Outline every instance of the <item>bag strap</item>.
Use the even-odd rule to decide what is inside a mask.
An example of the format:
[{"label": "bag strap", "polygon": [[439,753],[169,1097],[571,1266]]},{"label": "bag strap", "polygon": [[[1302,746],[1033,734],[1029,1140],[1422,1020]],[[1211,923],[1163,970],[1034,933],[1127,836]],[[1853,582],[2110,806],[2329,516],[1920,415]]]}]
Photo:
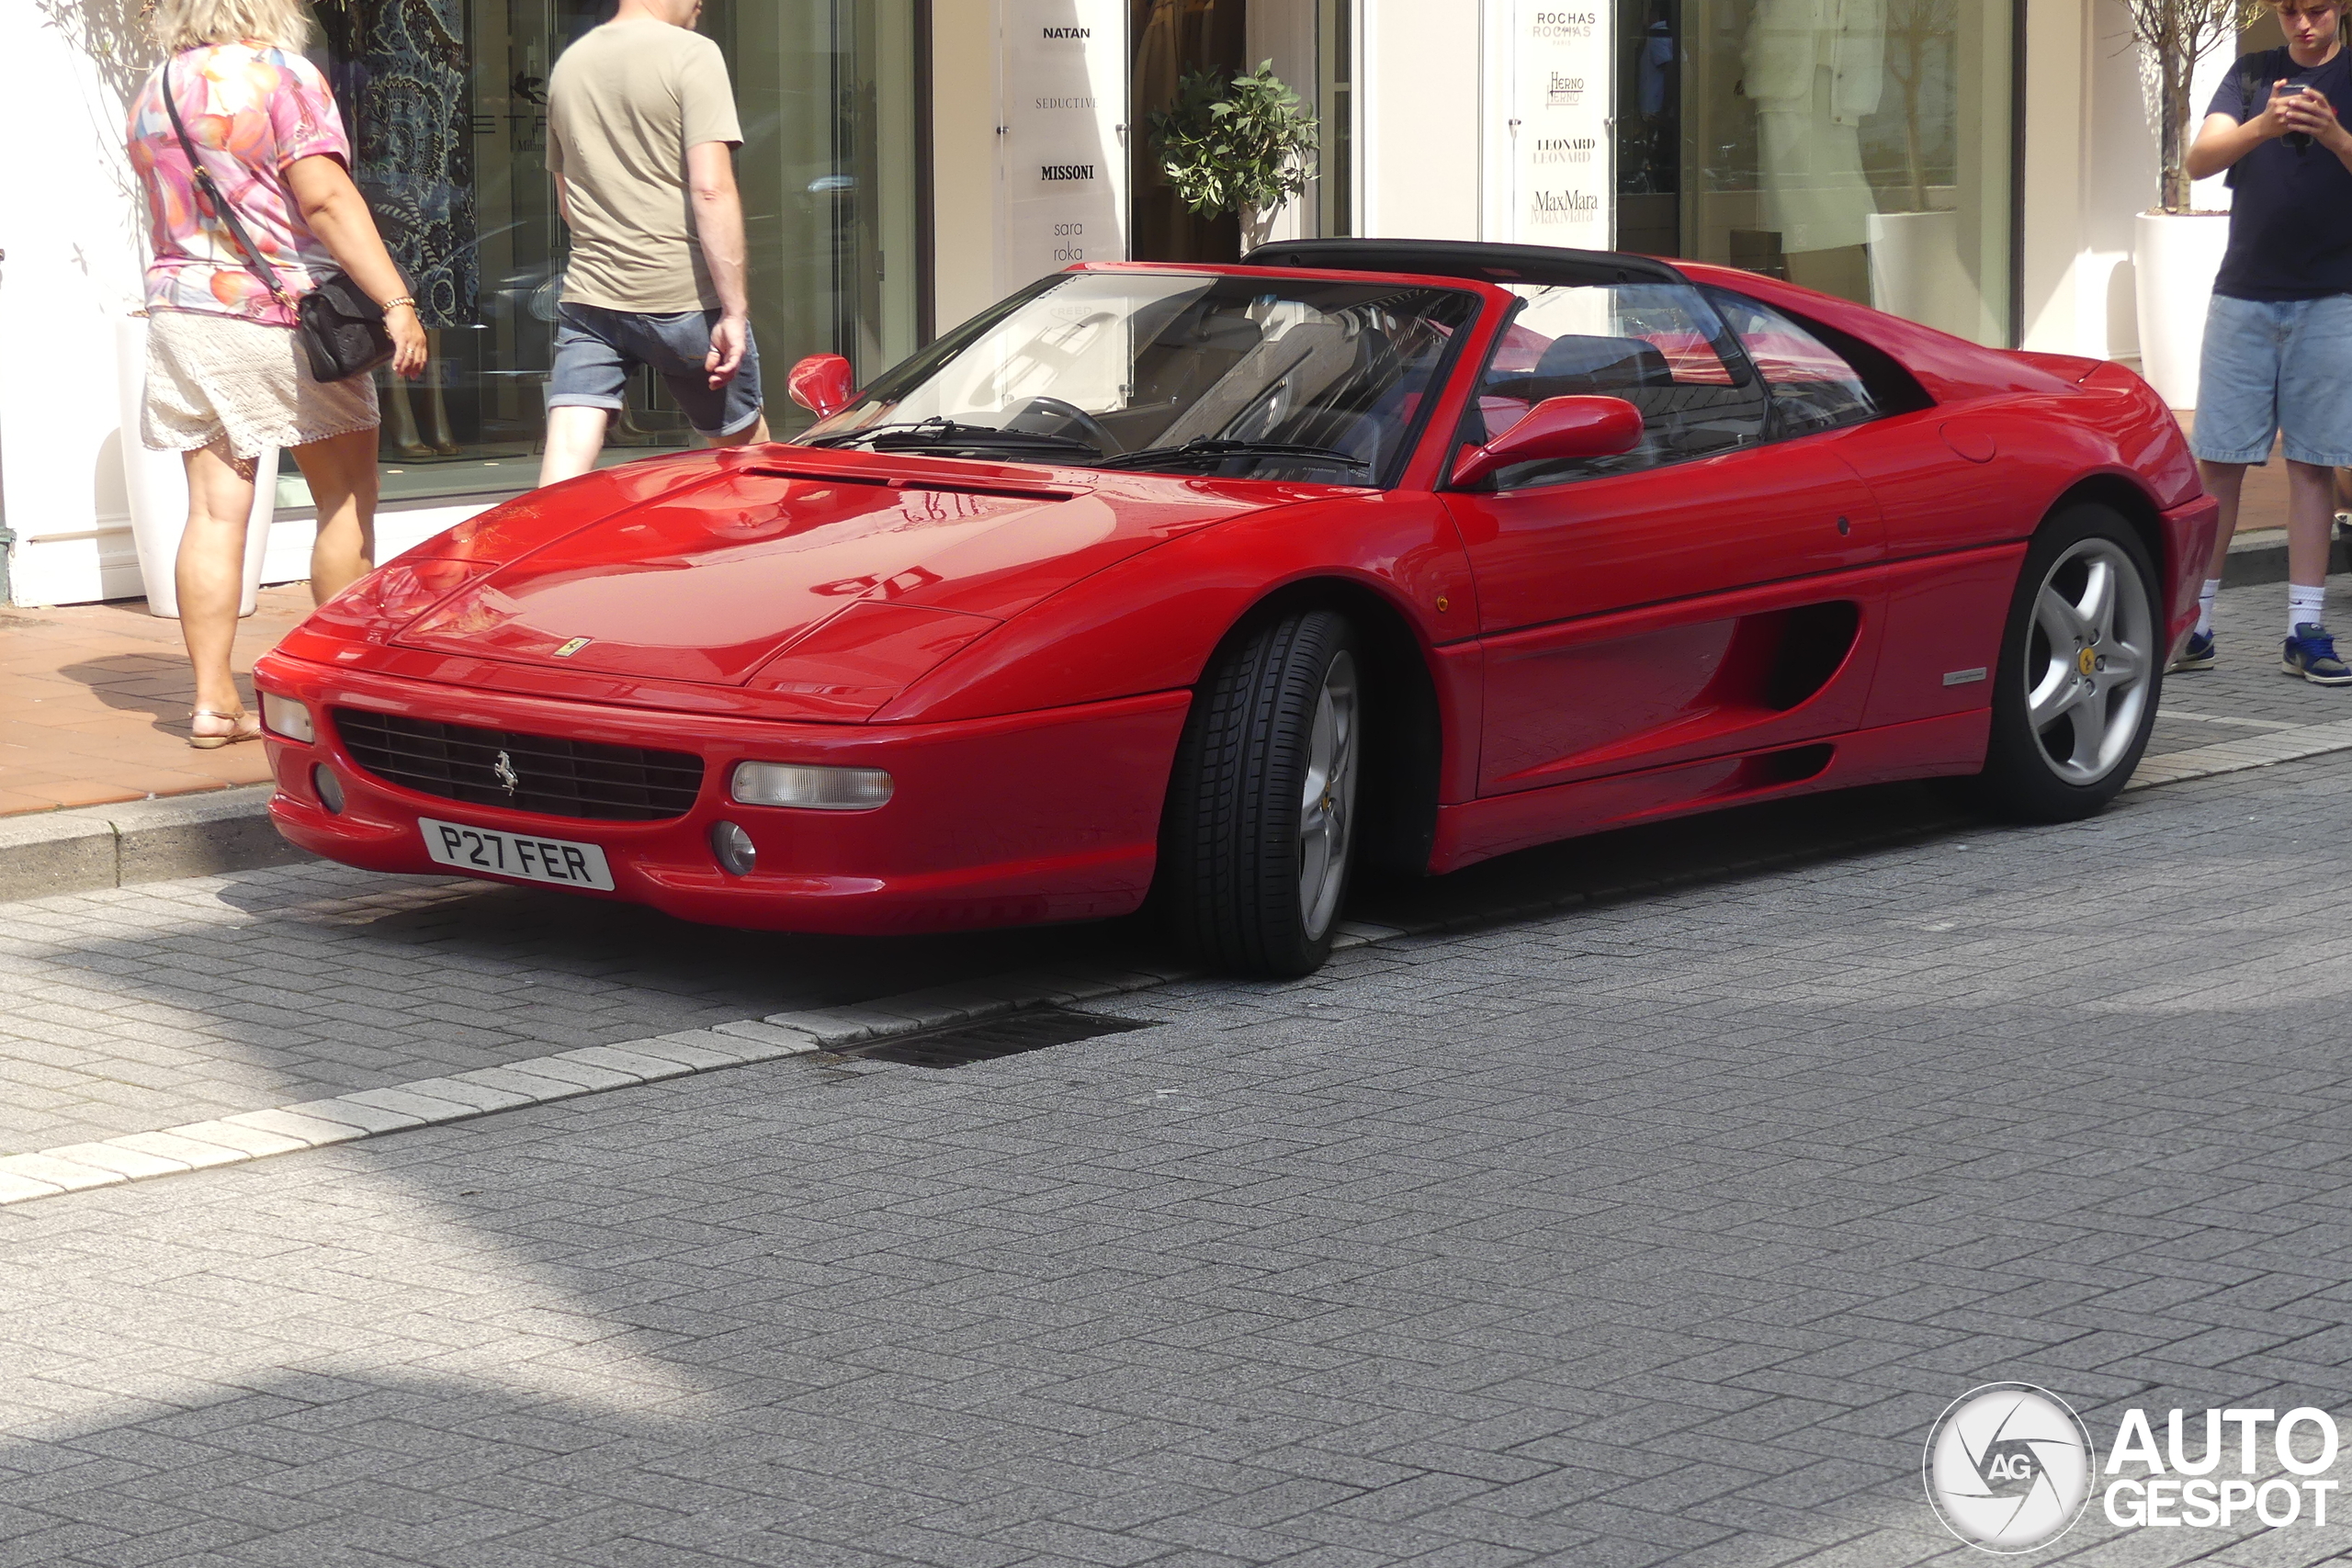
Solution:
[{"label": "bag strap", "polygon": [[297,307],[298,299],[284,288],[279,276],[251,239],[189,137],[173,95],[169,76],[173,60],[166,60],[159,70],[160,87],[174,130],[188,160],[193,183],[202,192],[214,214],[222,220],[243,254],[248,267],[256,274],[270,294],[289,311]]}]

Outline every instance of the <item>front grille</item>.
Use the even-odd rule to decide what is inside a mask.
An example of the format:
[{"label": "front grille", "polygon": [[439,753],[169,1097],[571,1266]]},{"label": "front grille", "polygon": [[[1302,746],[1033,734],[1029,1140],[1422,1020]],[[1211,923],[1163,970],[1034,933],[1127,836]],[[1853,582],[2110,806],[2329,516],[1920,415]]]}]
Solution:
[{"label": "front grille", "polygon": [[599,820],[650,821],[678,818],[691,809],[699,791],[705,764],[695,755],[515,733],[346,708],[334,708],[331,716],[345,748],[362,768],[395,784],[445,799],[542,814]]}]

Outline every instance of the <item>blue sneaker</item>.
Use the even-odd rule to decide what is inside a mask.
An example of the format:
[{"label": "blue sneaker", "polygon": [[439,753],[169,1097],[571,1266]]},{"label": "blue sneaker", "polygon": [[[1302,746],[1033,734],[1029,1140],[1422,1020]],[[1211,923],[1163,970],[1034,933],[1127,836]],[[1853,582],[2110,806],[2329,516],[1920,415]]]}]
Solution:
[{"label": "blue sneaker", "polygon": [[2281,666],[2283,671],[2325,686],[2352,684],[2352,671],[2336,656],[2333,637],[2321,625],[2303,623],[2295,627],[2295,635],[2284,640]]},{"label": "blue sneaker", "polygon": [[2170,665],[2168,672],[2202,671],[2213,668],[2217,662],[2215,638],[2211,633],[2192,633],[2180,656]]}]

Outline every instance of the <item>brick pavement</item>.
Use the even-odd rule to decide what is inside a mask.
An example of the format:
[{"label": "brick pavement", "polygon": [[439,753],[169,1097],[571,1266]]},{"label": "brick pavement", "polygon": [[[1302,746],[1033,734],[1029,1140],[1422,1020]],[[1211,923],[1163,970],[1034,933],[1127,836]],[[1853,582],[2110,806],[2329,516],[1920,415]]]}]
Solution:
[{"label": "brick pavement", "polygon": [[[192,690],[177,621],[150,615],[143,601],[23,610],[0,606],[0,815],[123,801],[264,782],[269,777],[266,758],[257,743],[201,751],[186,745]],[[240,623],[234,658],[239,675],[311,611],[306,583],[263,589],[255,615]]]},{"label": "brick pavement", "polygon": [[[2346,875],[2339,757],[2136,793],[2102,819],[2058,829],[1963,829],[1502,927],[1360,948],[1298,986],[1184,983],[1109,1010],[1160,1027],[942,1074],[854,1058],[746,1068],[0,1213],[0,1563],[80,1564],[1880,1564],[1982,1562],[1939,1532],[1918,1497],[1918,1441],[1949,1399],[1989,1378],[2042,1382],[2109,1434],[2120,1406],[2352,1404],[2345,1216],[2352,1199],[2352,1083],[2341,1050],[2352,946],[2332,917]],[[2046,1562],[2267,1567],[2338,1552],[2335,1532],[2114,1531],[2094,1514]]]}]

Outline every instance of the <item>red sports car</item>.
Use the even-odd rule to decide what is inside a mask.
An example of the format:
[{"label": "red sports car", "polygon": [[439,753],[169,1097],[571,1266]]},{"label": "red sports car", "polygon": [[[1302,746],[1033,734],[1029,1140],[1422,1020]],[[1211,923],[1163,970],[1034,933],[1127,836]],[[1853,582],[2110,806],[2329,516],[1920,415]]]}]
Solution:
[{"label": "red sports car", "polygon": [[634,462],[507,502],[395,559],[316,613],[258,666],[285,836],[322,856],[389,872],[451,871],[646,903],[697,922],[872,934],[1122,915],[1154,898],[1192,948],[1234,970],[1299,975],[1325,957],[1354,865],[1438,874],[1532,844],[1679,813],[1894,779],[1973,774],[1998,807],[2044,821],[2092,813],[2120,790],[2146,744],[2166,660],[2188,631],[2215,519],[2172,414],[2129,370],[2086,359],[1996,351],[1757,275],[1627,255],[1432,242],[1328,241],[1271,246],[1238,266],[1095,265],[1042,279],[856,393],[840,359],[804,361],[793,393],[825,417],[797,442]]}]

